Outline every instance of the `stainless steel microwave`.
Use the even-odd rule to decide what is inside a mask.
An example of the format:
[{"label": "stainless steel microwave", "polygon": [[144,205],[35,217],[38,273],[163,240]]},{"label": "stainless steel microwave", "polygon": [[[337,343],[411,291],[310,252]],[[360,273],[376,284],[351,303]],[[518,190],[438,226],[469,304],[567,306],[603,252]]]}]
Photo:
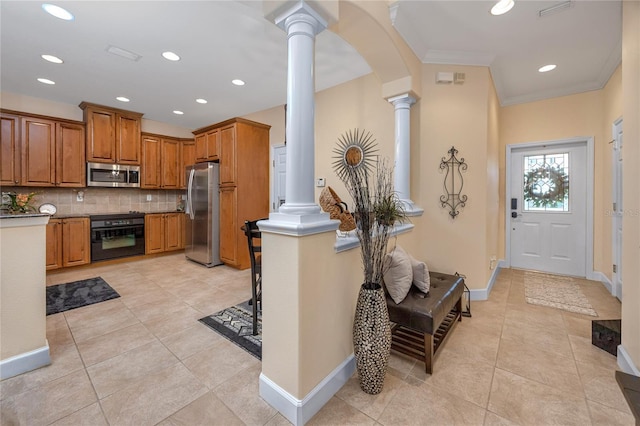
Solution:
[{"label": "stainless steel microwave", "polygon": [[140,187],[140,166],[128,165],[97,163],[87,162],[87,186],[110,187]]}]

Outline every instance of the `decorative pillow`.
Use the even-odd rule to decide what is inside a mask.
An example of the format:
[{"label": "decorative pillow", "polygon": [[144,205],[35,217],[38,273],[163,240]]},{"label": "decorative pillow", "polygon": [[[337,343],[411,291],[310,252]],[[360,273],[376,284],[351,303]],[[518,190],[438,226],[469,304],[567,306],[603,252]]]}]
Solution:
[{"label": "decorative pillow", "polygon": [[425,263],[417,260],[409,255],[411,263],[413,276],[413,283],[418,289],[424,293],[428,293],[430,289],[430,277],[428,269]]},{"label": "decorative pillow", "polygon": [[400,247],[396,246],[394,250],[386,254],[385,263],[385,271],[383,275],[384,283],[387,291],[396,304],[401,303],[407,295],[411,287],[413,279],[413,272],[409,255]]}]

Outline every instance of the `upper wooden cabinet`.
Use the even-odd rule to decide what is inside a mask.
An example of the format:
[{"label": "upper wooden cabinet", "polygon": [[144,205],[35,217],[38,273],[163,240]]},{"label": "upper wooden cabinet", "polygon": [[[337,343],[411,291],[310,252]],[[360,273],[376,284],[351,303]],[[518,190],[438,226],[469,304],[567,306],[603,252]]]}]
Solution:
[{"label": "upper wooden cabinet", "polygon": [[205,130],[201,131],[198,130],[193,132],[195,136],[195,146],[196,162],[218,161],[220,150],[220,133],[218,128],[212,129],[210,127]]},{"label": "upper wooden cabinet", "polygon": [[85,144],[85,134],[84,125],[79,122],[65,121],[48,117],[24,115],[11,115],[2,113],[2,185],[83,187],[86,181]]},{"label": "upper wooden cabinet", "polygon": [[165,137],[157,135],[142,134],[142,178],[141,187],[146,188],[154,188],[177,189],[180,185],[180,171],[181,167],[180,152],[180,143],[178,139]]},{"label": "upper wooden cabinet", "polygon": [[246,238],[240,227],[248,220],[256,220],[268,216],[269,208],[269,130],[271,126],[239,118],[235,118],[212,126],[194,131],[195,136],[217,132],[219,138],[220,208],[220,259],[229,265],[242,269],[248,268],[250,264]]},{"label": "upper wooden cabinet", "polygon": [[179,173],[180,181],[180,188],[186,188],[187,184],[186,179],[186,167],[192,165],[196,163],[196,149],[195,140],[183,139],[182,138],[180,147],[181,149],[181,169]]},{"label": "upper wooden cabinet", "polygon": [[140,165],[141,161],[141,119],[143,114],[82,102],[80,106],[84,112],[84,120],[87,126],[86,145],[86,160],[92,162]]},{"label": "upper wooden cabinet", "polygon": [[0,185],[7,186],[20,185],[20,117],[17,115],[2,113],[0,116],[0,124],[1,128],[0,137]]}]

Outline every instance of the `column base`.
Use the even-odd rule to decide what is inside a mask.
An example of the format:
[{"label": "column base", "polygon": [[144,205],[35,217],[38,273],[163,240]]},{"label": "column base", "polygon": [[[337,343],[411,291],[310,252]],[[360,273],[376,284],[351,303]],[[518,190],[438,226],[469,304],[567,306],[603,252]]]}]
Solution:
[{"label": "column base", "polygon": [[423,215],[424,211],[425,210],[415,205],[413,201],[409,199],[401,199],[405,212],[406,216],[412,217],[421,216]]},{"label": "column base", "polygon": [[295,236],[300,236],[316,234],[330,231],[333,232],[338,228],[340,222],[336,220],[331,220],[329,214],[324,212],[312,214],[290,214],[278,212],[274,212],[269,214],[269,220],[257,222],[261,231],[281,234]]}]

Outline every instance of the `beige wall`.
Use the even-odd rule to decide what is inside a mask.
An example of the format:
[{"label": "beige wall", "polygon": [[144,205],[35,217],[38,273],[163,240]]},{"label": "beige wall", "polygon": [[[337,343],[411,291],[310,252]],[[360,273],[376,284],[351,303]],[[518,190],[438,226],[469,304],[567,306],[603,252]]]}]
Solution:
[{"label": "beige wall", "polygon": [[623,1],[623,26],[622,71],[624,121],[624,161],[623,194],[625,212],[623,219],[624,236],[623,241],[623,284],[622,315],[622,345],[630,356],[636,368],[640,368],[640,310],[637,305],[640,300],[640,187],[640,118],[640,1]]},{"label": "beige wall", "polygon": [[[2,218],[0,224],[0,360],[5,361],[12,357],[25,354],[47,346],[45,307],[46,303],[45,290],[46,273],[45,268],[45,229],[48,218],[37,217],[35,218]],[[14,227],[19,221],[20,227]]]},{"label": "beige wall", "polygon": [[[6,109],[22,112],[79,121],[83,121],[83,112],[77,105],[73,105],[55,102],[44,99],[6,92],[0,92],[0,107]],[[192,138],[194,137],[190,129],[180,127],[147,119],[143,117],[141,127],[143,132],[153,133],[168,136],[184,138]],[[120,109],[128,109],[124,107]]]},{"label": "beige wall", "polygon": [[[502,108],[500,122],[500,194],[500,211],[504,212],[505,164],[505,147],[510,144],[556,140],[582,136],[594,137],[595,152],[594,191],[594,269],[604,273],[611,278],[611,221],[606,212],[610,211],[611,175],[611,126],[614,119],[623,115],[618,92],[622,90],[619,84],[620,73],[615,72],[610,83],[605,89],[529,103],[510,106]],[[501,256],[504,256],[504,234],[501,239]],[[504,233],[504,216],[501,216],[500,230]]]}]

